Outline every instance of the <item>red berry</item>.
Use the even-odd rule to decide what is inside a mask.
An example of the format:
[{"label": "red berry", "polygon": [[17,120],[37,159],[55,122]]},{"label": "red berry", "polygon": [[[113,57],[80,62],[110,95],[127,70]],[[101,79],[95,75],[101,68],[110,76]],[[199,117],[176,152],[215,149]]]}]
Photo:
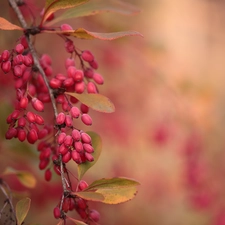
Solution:
[{"label": "red berry", "polygon": [[88,78],[92,78],[94,73],[93,69],[89,68],[84,71],[84,75]]},{"label": "red berry", "polygon": [[21,127],[25,127],[26,123],[26,119],[24,117],[20,117],[18,120],[18,126]]},{"label": "red berry", "polygon": [[82,132],[81,135],[81,139],[83,143],[87,143],[90,144],[91,143],[91,139],[90,135],[86,134],[88,133]]},{"label": "red berry", "polygon": [[39,162],[39,169],[41,170],[45,169],[48,165],[50,160],[48,159],[50,158],[46,158],[42,160]]},{"label": "red berry", "polygon": [[43,54],[41,57],[40,62],[42,66],[44,66],[48,65],[48,66],[52,65],[52,61],[50,56],[47,54]]},{"label": "red berry", "polygon": [[57,142],[58,144],[62,144],[63,143],[66,136],[66,133],[62,132],[58,135]]},{"label": "red berry", "polygon": [[54,216],[57,220],[58,219],[61,217],[61,213],[59,207],[55,207],[53,211]]},{"label": "red berry", "polygon": [[11,62],[9,61],[5,61],[7,62],[2,62],[1,65],[1,67],[4,73],[8,73],[11,69]]},{"label": "red berry", "polygon": [[80,93],[80,94],[84,92],[85,88],[85,83],[82,81],[80,82],[75,83],[74,89],[76,93]]},{"label": "red berry", "polygon": [[23,73],[22,69],[20,65],[16,65],[13,69],[13,72],[16,77],[20,77],[24,74]]},{"label": "red berry", "polygon": [[59,73],[54,77],[57,79],[61,81],[64,81],[67,77],[63,74]]},{"label": "red berry", "polygon": [[84,74],[82,70],[76,70],[72,77],[73,77],[73,78],[75,82],[79,82],[83,80]]},{"label": "red berry", "polygon": [[30,123],[35,123],[36,118],[35,114],[29,111],[28,111],[26,115],[27,118]]},{"label": "red berry", "polygon": [[68,212],[69,211],[71,199],[69,198],[64,198],[63,205],[62,204],[62,209],[64,212]]},{"label": "red berry", "polygon": [[44,120],[42,116],[38,115],[36,115],[35,119],[35,123],[37,123],[39,125],[43,125],[44,124]]},{"label": "red berry", "polygon": [[58,150],[60,154],[64,155],[65,154],[68,152],[68,147],[67,147],[63,144],[61,145],[60,145]]},{"label": "red berry", "polygon": [[5,135],[5,138],[8,139],[12,139],[13,137],[17,137],[17,132],[18,132],[16,128],[9,128]]},{"label": "red berry", "polygon": [[88,62],[92,62],[94,60],[94,56],[93,55],[89,50],[86,50],[82,52],[81,56],[84,61]]},{"label": "red berry", "polygon": [[93,78],[96,83],[100,85],[102,85],[104,83],[104,79],[103,78],[100,74],[96,73],[94,73]]},{"label": "red berry", "polygon": [[27,108],[28,102],[28,98],[25,96],[26,97],[22,97],[20,100],[19,104],[20,108],[25,109]]},{"label": "red berry", "polygon": [[65,62],[65,68],[67,69],[71,66],[75,66],[75,62],[74,59],[68,58],[67,58]]},{"label": "red berry", "polygon": [[36,130],[35,129],[31,129],[28,133],[27,135],[27,139],[30,144],[34,144],[38,139],[38,135]]},{"label": "red berry", "polygon": [[59,80],[55,78],[52,78],[49,83],[50,87],[54,89],[60,88],[62,84],[63,83]]},{"label": "red berry", "polygon": [[81,137],[81,136],[80,132],[76,129],[73,129],[71,134],[74,141],[79,141]]},{"label": "red berry", "polygon": [[27,135],[26,134],[25,130],[23,129],[18,129],[18,131],[17,138],[22,142],[25,140]]},{"label": "red berry", "polygon": [[62,31],[73,30],[73,28],[68,24],[62,24],[60,27]]},{"label": "red berry", "polygon": [[90,154],[91,153],[85,152],[85,158],[90,162],[94,161],[94,157]]},{"label": "red berry", "polygon": [[100,215],[98,211],[94,210],[90,210],[89,214],[89,218],[95,222],[98,222],[100,219]]},{"label": "red berry", "polygon": [[71,107],[68,103],[69,102],[64,102],[63,101],[62,106],[63,111],[67,112],[70,111]]},{"label": "red berry", "polygon": [[22,54],[24,50],[24,46],[21,44],[17,44],[15,48],[15,50],[17,53],[18,54]]},{"label": "red berry", "polygon": [[87,114],[82,114],[81,119],[84,124],[88,126],[92,125],[92,118]]},{"label": "red berry", "polygon": [[75,47],[72,41],[70,40],[66,40],[65,43],[65,47],[68,53],[70,53],[74,52]]},{"label": "red berry", "polygon": [[18,110],[14,110],[11,115],[12,119],[17,119],[19,117],[20,113],[20,111]]},{"label": "red berry", "polygon": [[69,162],[71,158],[71,152],[69,151],[62,156],[62,161],[65,163]]},{"label": "red berry", "polygon": [[89,62],[89,65],[94,69],[98,69],[98,64],[96,60],[92,60],[94,61]]},{"label": "red berry", "polygon": [[84,150],[89,153],[93,153],[94,152],[94,148],[89,144],[85,143],[83,145]]},{"label": "red berry", "polygon": [[65,122],[66,126],[68,127],[72,127],[73,125],[73,121],[70,115],[66,115]]},{"label": "red berry", "polygon": [[21,54],[17,54],[19,55],[15,56],[13,61],[14,65],[22,65],[24,62],[24,56]]},{"label": "red berry", "polygon": [[44,129],[38,131],[38,139],[42,139],[46,137],[48,134],[48,130],[46,128],[42,128]]},{"label": "red berry", "polygon": [[66,87],[70,87],[74,85],[74,81],[73,78],[66,78],[63,82],[63,86]]},{"label": "red berry", "polygon": [[8,61],[9,60],[10,52],[8,50],[4,50],[2,54],[1,53],[1,58],[3,62]]},{"label": "red berry", "polygon": [[81,180],[79,183],[78,187],[80,191],[81,191],[88,187],[87,181],[86,183],[84,180]]},{"label": "red berry", "polygon": [[66,115],[62,112],[58,114],[56,118],[56,122],[58,125],[62,125],[65,121]]},{"label": "red berry", "polygon": [[70,113],[73,118],[78,118],[80,115],[80,110],[75,106],[74,106],[70,109]]},{"label": "red berry", "polygon": [[68,77],[69,77],[73,78],[75,74],[76,70],[76,67],[74,66],[69,66],[67,69],[67,73]]},{"label": "red berry", "polygon": [[64,145],[67,147],[71,146],[73,144],[73,140],[72,136],[68,135],[64,138]]},{"label": "red berry", "polygon": [[24,58],[24,62],[23,62],[25,66],[30,67],[33,65],[33,59],[31,55],[25,55]]},{"label": "red berry", "polygon": [[58,95],[56,99],[57,104],[58,103],[61,103],[61,105],[64,101],[65,103],[65,99],[66,100],[64,95],[62,94],[60,95]]},{"label": "red berry", "polygon": [[80,106],[81,112],[84,113],[88,113],[89,109],[89,107],[82,103]]},{"label": "red berry", "polygon": [[24,47],[24,49],[28,48],[28,44],[25,36],[22,36],[20,40],[20,42]]},{"label": "red berry", "polygon": [[71,156],[74,161],[78,164],[81,164],[82,162],[80,155],[76,150],[74,150],[71,152]]},{"label": "red berry", "polygon": [[78,141],[74,143],[74,147],[77,152],[80,153],[83,151],[83,144],[79,141]]},{"label": "red berry", "polygon": [[88,82],[87,87],[88,94],[89,93],[98,93],[98,91],[96,85],[92,82]]},{"label": "red berry", "polygon": [[34,97],[34,99],[33,97],[31,103],[33,107],[36,111],[37,111],[41,112],[44,111],[44,104],[42,103],[43,102],[38,99]]},{"label": "red berry", "polygon": [[81,209],[86,209],[87,207],[86,201],[84,199],[80,198],[78,198],[77,201],[77,206]]},{"label": "red berry", "polygon": [[52,176],[52,173],[50,169],[47,169],[45,172],[45,179],[46,181],[50,181]]}]

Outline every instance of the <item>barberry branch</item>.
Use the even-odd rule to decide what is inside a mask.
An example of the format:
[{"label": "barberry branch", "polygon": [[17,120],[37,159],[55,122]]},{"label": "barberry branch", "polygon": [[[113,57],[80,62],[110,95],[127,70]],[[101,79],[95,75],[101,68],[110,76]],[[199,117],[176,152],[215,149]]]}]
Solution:
[{"label": "barberry branch", "polygon": [[[47,78],[43,69],[42,68],[38,59],[38,57],[33,45],[30,39],[30,34],[25,32],[25,35],[30,51],[33,58],[35,67],[36,67],[42,76],[44,80],[46,86],[47,86],[49,93],[53,109],[55,118],[56,118],[58,114],[52,89],[50,87]],[[16,0],[9,0],[9,2],[11,6],[16,14],[21,24],[25,31],[28,29],[27,23],[26,22],[17,4]]]}]

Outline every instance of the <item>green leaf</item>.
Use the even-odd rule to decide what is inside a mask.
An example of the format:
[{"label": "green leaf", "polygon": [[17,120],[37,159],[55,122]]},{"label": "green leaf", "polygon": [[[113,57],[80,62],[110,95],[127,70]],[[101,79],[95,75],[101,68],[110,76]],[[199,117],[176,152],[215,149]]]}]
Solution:
[{"label": "green leaf", "polygon": [[86,172],[89,169],[96,163],[101,153],[102,147],[102,142],[101,138],[97,133],[89,131],[89,132],[86,133],[89,134],[92,140],[92,145],[94,149],[94,153],[92,153],[93,157],[94,157],[94,161],[93,162],[89,162],[87,161],[84,163],[78,165],[78,179],[81,180],[83,176]]},{"label": "green leaf", "polygon": [[128,3],[118,0],[92,0],[88,2],[88,3],[80,5],[78,7],[67,10],[53,20],[48,23],[48,25],[51,25],[66,19],[75,18],[84,16],[88,16],[100,13],[107,12],[113,12],[122,14],[127,15],[132,15],[140,12],[141,11],[134,6]]},{"label": "green leaf", "polygon": [[77,38],[90,40],[93,39],[107,40],[109,41],[113,40],[127,36],[139,36],[143,37],[144,36],[140,33],[136,31],[124,31],[118,32],[104,33],[90,32],[83,28],[79,28],[75,30],[59,31],[45,31],[43,32],[49,33],[53,33],[62,34],[68,36],[73,36]]},{"label": "green leaf", "polygon": [[68,92],[65,92],[65,94],[72,96],[79,100],[80,102],[97,111],[107,113],[111,113],[115,111],[115,108],[112,102],[106,97],[100,94],[91,94],[93,93],[87,94],[86,93],[80,94]]},{"label": "green leaf", "polygon": [[20,225],[22,224],[24,220],[27,215],[28,212],[30,208],[31,199],[29,198],[23,198],[25,199],[21,199],[18,203],[17,201],[16,208],[16,212],[17,224]]},{"label": "green leaf", "polygon": [[0,29],[3,30],[23,30],[23,28],[18,26],[14,24],[13,24],[7,20],[1,17],[0,18]]},{"label": "green leaf", "polygon": [[68,219],[73,222],[77,225],[88,225],[82,221],[74,219],[68,216],[67,215],[67,219]]},{"label": "green leaf", "polygon": [[16,170],[10,167],[7,167],[3,173],[1,174],[4,175],[15,175],[24,186],[30,188],[34,188],[36,185],[36,180],[34,176],[29,172],[25,171]]},{"label": "green leaf", "polygon": [[79,5],[83,4],[89,1],[90,0],[47,0],[45,6],[45,12],[42,19],[42,23],[40,24],[44,23],[49,16],[50,15],[55,12],[61,9],[66,9],[78,6]]},{"label": "green leaf", "polygon": [[[136,181],[125,178],[113,178],[111,179],[104,179],[98,180],[89,185],[88,187],[81,192],[77,192],[76,194],[81,197],[85,199],[87,199],[84,197],[86,197],[84,193],[86,192],[88,196],[88,200],[92,201],[96,201],[108,204],[116,204],[120,203],[125,202],[132,199],[136,194],[137,192],[137,188],[136,186],[140,184]],[[101,201],[101,199],[96,197],[97,195],[96,196],[97,193],[102,195],[104,197]],[[94,193],[96,194],[92,196],[90,193]]]}]

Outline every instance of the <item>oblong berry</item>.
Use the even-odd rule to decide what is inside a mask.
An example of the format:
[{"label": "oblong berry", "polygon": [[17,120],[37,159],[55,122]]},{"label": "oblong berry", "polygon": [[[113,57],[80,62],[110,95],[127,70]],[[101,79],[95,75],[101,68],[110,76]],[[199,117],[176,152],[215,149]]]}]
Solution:
[{"label": "oblong berry", "polygon": [[70,109],[70,113],[73,118],[78,118],[80,115],[80,111],[78,107],[74,106]]},{"label": "oblong berry", "polygon": [[50,169],[47,169],[45,172],[45,179],[46,181],[50,181],[52,176],[52,173]]},{"label": "oblong berry", "polygon": [[54,89],[57,89],[61,87],[62,83],[61,81],[55,78],[52,78],[49,83],[50,87]]},{"label": "oblong berry", "polygon": [[14,76],[18,77],[22,77],[23,73],[22,69],[20,65],[16,65],[13,69]]},{"label": "oblong berry", "polygon": [[45,128],[44,128],[38,131],[38,139],[42,139],[45,138],[48,134],[48,130]]},{"label": "oblong berry", "polygon": [[60,154],[64,155],[65,154],[68,152],[68,147],[67,147],[63,144],[61,145],[60,145],[58,150]]},{"label": "oblong berry", "polygon": [[90,162],[94,161],[94,157],[90,154],[91,153],[85,152],[85,158]]},{"label": "oblong berry", "polygon": [[44,110],[44,106],[43,102],[38,99],[34,97],[34,99],[33,97],[31,103],[33,107],[36,111],[43,112]]},{"label": "oblong berry", "polygon": [[89,65],[94,69],[98,69],[98,64],[96,60],[94,59],[93,61],[89,62]]},{"label": "oblong berry", "polygon": [[62,132],[58,135],[57,142],[58,144],[62,144],[63,143],[66,136],[66,133]]},{"label": "oblong berry", "polygon": [[78,129],[73,129],[71,135],[74,141],[79,141],[81,137],[80,131],[76,130]]},{"label": "oblong berry", "polygon": [[81,139],[83,143],[91,144],[89,143],[91,143],[91,139],[90,135],[86,134],[88,133],[82,132],[81,135]]},{"label": "oblong berry", "polygon": [[92,62],[94,60],[94,56],[93,55],[89,50],[86,50],[82,52],[81,56],[84,61],[88,62]]},{"label": "oblong berry", "polygon": [[19,141],[23,142],[26,138],[27,135],[25,130],[23,129],[18,129],[17,137],[19,140]]},{"label": "oblong berry", "polygon": [[7,62],[2,62],[1,64],[1,68],[4,73],[8,73],[11,69],[11,62],[9,61],[5,61]]},{"label": "oblong berry", "polygon": [[100,219],[100,215],[98,211],[94,210],[90,210],[89,213],[89,218],[95,222],[97,223]]},{"label": "oblong berry", "polygon": [[22,109],[26,109],[28,104],[28,98],[25,96],[21,98],[19,103],[19,107]]},{"label": "oblong berry", "polygon": [[75,62],[74,59],[68,58],[67,58],[65,62],[65,68],[67,69],[71,66],[75,66]]},{"label": "oblong berry", "polygon": [[62,156],[62,161],[65,163],[69,162],[71,159],[71,153],[69,150],[67,153]]},{"label": "oblong berry", "polygon": [[85,83],[82,81],[80,82],[75,83],[74,89],[76,93],[80,93],[80,94],[84,92],[85,88]]},{"label": "oblong berry", "polygon": [[79,141],[78,141],[74,143],[74,147],[77,152],[80,153],[83,151],[83,144]]},{"label": "oblong berry", "polygon": [[81,112],[84,113],[88,113],[89,109],[89,107],[82,103],[80,106]]},{"label": "oblong berry", "polygon": [[24,50],[24,46],[23,45],[19,43],[19,44],[16,45],[15,50],[17,53],[18,54],[22,54]]},{"label": "oblong berry", "polygon": [[66,115],[62,112],[58,114],[56,118],[56,122],[58,125],[62,125],[65,121]]},{"label": "oblong berry", "polygon": [[27,136],[27,140],[30,144],[34,144],[38,139],[38,135],[36,130],[35,129],[31,129],[28,133]]},{"label": "oblong berry", "polygon": [[73,28],[68,24],[62,24],[60,27],[60,28],[62,31],[73,30]]},{"label": "oblong berry", "polygon": [[66,126],[68,127],[72,127],[73,125],[73,121],[70,115],[66,115],[65,122]]},{"label": "oblong berry", "polygon": [[72,145],[73,144],[73,140],[72,136],[68,135],[64,138],[64,142],[63,142],[66,147],[68,147]]},{"label": "oblong berry", "polygon": [[10,52],[8,50],[4,50],[2,54],[1,55],[2,61],[4,62],[9,60]]},{"label": "oblong berry", "polygon": [[17,137],[17,132],[18,132],[16,128],[9,128],[6,133],[5,136],[6,139],[11,139],[15,137]]},{"label": "oblong berry", "polygon": [[85,143],[83,145],[84,150],[89,153],[93,153],[94,152],[94,148],[89,144]]},{"label": "oblong berry", "polygon": [[92,117],[91,119],[90,115],[86,114],[82,114],[81,119],[84,124],[88,126],[92,125]]},{"label": "oblong berry", "polygon": [[78,164],[81,164],[82,162],[80,155],[76,150],[74,150],[71,152],[71,156],[74,161]]},{"label": "oblong berry", "polygon": [[84,74],[82,70],[76,70],[72,78],[73,78],[75,82],[79,82],[83,80]]},{"label": "oblong berry", "polygon": [[35,118],[35,123],[37,123],[39,125],[43,125],[44,124],[44,120],[42,116],[38,115],[36,115]]},{"label": "oblong berry", "polygon": [[88,82],[87,87],[88,94],[89,93],[98,93],[98,91],[96,85],[92,82]]},{"label": "oblong berry", "polygon": [[99,73],[94,73],[93,78],[96,83],[100,85],[102,85],[104,83],[104,79],[103,79],[102,75],[98,74]]},{"label": "oblong berry", "polygon": [[39,162],[39,168],[40,170],[44,170],[48,165],[50,160],[48,159],[50,158],[46,158],[42,160]]},{"label": "oblong berry", "polygon": [[19,127],[25,127],[26,123],[26,119],[24,117],[21,117],[18,119],[18,123],[17,123]]},{"label": "oblong berry", "polygon": [[81,191],[88,187],[88,185],[86,181],[82,180],[81,180],[78,185],[78,189]]},{"label": "oblong berry", "polygon": [[26,113],[26,116],[29,122],[31,123],[35,123],[36,117],[37,116],[33,113],[29,111]]}]

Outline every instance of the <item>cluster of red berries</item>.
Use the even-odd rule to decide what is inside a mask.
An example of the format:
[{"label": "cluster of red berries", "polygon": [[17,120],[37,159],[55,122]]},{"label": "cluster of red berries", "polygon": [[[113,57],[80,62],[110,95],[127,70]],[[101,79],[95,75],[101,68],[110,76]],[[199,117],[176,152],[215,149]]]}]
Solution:
[{"label": "cluster of red berries", "polygon": [[[81,217],[83,219],[89,224],[89,222],[98,222],[100,218],[100,216],[99,212],[93,209],[90,209],[87,203],[87,201],[81,198],[76,196],[68,195],[63,200],[62,206],[62,210],[60,210],[60,203],[54,208],[53,213],[55,218],[64,218],[66,213],[75,209],[77,212]],[[85,181],[81,180],[78,185],[78,191],[81,191],[88,187],[88,185]]]},{"label": "cluster of red berries", "polygon": [[[92,125],[92,118],[88,113],[90,108],[72,96],[68,96],[65,92],[74,92],[80,94],[85,93],[99,93],[97,86],[104,83],[103,77],[94,71],[99,68],[97,62],[91,52],[87,50],[83,51],[76,49],[73,43],[69,38],[65,37],[65,47],[67,52],[70,53],[70,57],[65,60],[65,64],[66,74],[54,74],[52,67],[52,60],[47,54],[43,54],[39,60],[40,64],[44,71],[48,84],[44,78],[39,72],[35,64],[26,40],[25,35],[19,39],[19,42],[12,51],[4,50],[0,56],[0,62],[2,71],[6,74],[11,73],[15,79],[16,99],[14,110],[7,118],[7,122],[9,126],[8,130],[5,135],[6,139],[16,138],[22,142],[26,140],[31,144],[40,141],[37,146],[39,153],[39,170],[45,170],[45,181],[51,180],[52,174],[52,167],[57,174],[61,175],[61,164],[62,162],[64,171],[68,176],[65,164],[71,160],[79,164],[83,163],[87,161],[91,162],[95,159],[92,154],[94,151],[91,138],[88,134],[81,130],[76,128],[75,124],[75,120],[80,118],[83,123],[88,126]],[[66,213],[70,210],[75,209],[81,217],[88,222],[98,222],[100,216],[96,210],[90,210],[87,204],[87,201],[77,196],[72,196],[69,191],[68,196],[65,196],[59,205],[54,210],[54,216],[57,218],[64,218]],[[44,119],[43,115],[38,115],[46,109],[46,104],[51,102],[50,91],[53,94],[57,108],[62,110],[54,118]],[[89,185],[84,181],[80,181],[76,190],[82,191]],[[61,30],[68,30],[72,29],[69,25],[65,24],[61,26]],[[78,60],[79,66],[74,65]]]}]

